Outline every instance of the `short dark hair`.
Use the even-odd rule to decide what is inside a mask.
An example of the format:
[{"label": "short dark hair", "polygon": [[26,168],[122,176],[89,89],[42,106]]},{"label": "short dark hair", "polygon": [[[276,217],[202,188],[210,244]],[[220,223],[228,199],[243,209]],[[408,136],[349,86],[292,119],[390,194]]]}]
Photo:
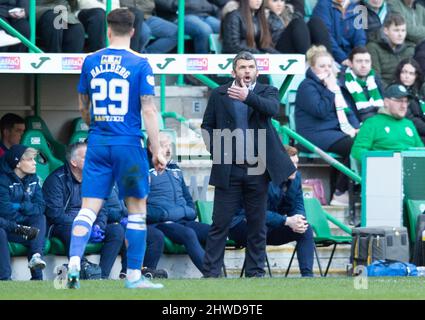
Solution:
[{"label": "short dark hair", "polygon": [[254,60],[256,67],[257,65],[257,63],[255,58],[253,54],[247,51],[244,51],[240,52],[234,57],[232,67],[234,71],[236,70],[237,62],[237,61],[242,60]]},{"label": "short dark hair", "polygon": [[81,142],[77,142],[69,145],[66,150],[66,159],[68,162],[74,158],[75,154],[75,153],[79,148],[83,146],[87,146],[87,142],[85,141]]},{"label": "short dark hair", "polygon": [[397,13],[391,13],[387,15],[384,20],[383,25],[386,28],[390,27],[393,23],[396,26],[398,26],[406,24],[406,22],[404,18],[401,14]]},{"label": "short dark hair", "polygon": [[0,132],[2,137],[3,135],[4,130],[11,130],[14,126],[16,124],[23,124],[25,123],[24,119],[20,116],[13,113],[6,113],[0,120]]},{"label": "short dark hair", "polygon": [[351,62],[353,61],[355,55],[358,54],[363,54],[367,53],[370,54],[370,53],[367,48],[362,46],[358,46],[358,47],[353,48],[348,57]]},{"label": "short dark hair", "polygon": [[120,36],[127,35],[131,32],[135,19],[135,15],[128,9],[124,8],[120,8],[111,11],[107,17],[107,22],[113,33]]}]

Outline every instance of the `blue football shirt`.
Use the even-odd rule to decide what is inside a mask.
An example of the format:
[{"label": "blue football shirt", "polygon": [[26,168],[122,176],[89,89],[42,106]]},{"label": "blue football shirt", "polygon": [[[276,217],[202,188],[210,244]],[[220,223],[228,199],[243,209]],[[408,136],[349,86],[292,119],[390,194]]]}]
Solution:
[{"label": "blue football shirt", "polygon": [[105,48],[87,56],[83,64],[78,89],[78,93],[89,95],[91,103],[91,119],[89,141],[90,145],[140,145],[141,133],[141,107],[140,96],[147,95],[154,95],[154,78],[151,67],[146,59],[131,50],[110,48]]}]

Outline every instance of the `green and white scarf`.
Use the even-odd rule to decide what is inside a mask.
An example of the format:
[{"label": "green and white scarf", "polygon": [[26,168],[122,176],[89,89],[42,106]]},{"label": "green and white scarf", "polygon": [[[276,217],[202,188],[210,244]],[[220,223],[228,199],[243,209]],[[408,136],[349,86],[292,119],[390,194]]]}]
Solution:
[{"label": "green and white scarf", "polygon": [[[370,72],[365,81],[357,77],[354,73],[351,68],[347,68],[345,74],[345,84],[348,90],[355,102],[357,110],[365,109],[371,107],[383,107],[384,103],[375,81],[375,73],[373,69]],[[363,87],[366,87],[368,91],[370,99],[368,100],[365,94],[364,95]]]}]

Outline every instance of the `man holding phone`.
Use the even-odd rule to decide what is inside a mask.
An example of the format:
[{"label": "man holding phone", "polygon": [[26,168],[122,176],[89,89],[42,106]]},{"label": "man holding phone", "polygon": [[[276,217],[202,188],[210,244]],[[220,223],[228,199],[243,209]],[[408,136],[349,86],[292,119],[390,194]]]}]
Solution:
[{"label": "man holding phone", "polygon": [[232,218],[239,209],[242,201],[246,214],[247,222],[246,277],[264,277],[266,237],[265,220],[268,187],[270,179],[279,186],[289,178],[296,170],[284,148],[271,122],[271,118],[278,113],[279,107],[278,90],[274,87],[257,83],[258,70],[255,58],[250,52],[240,52],[233,60],[232,82],[221,86],[213,90],[204,115],[202,125],[204,142],[214,159],[209,183],[215,187],[213,222],[208,235],[204,263],[204,277],[219,277],[223,263],[226,239]]},{"label": "man holding phone", "polygon": [[[14,28],[24,36],[28,39],[30,36],[30,29],[27,12],[28,13],[29,0],[0,0],[0,17],[5,20]],[[19,39],[13,37],[8,34],[3,30],[0,30],[0,52],[27,52],[28,50],[26,46],[20,43]]]}]

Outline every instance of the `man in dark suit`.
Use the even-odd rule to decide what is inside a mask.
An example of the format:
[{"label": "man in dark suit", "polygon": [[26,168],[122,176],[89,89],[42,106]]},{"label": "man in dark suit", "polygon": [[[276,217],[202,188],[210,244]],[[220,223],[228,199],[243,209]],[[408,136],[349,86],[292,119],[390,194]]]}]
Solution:
[{"label": "man in dark suit", "polygon": [[204,277],[219,277],[223,263],[226,239],[233,216],[239,209],[242,200],[246,213],[248,228],[246,254],[246,267],[245,276],[250,277],[264,277],[264,270],[266,239],[265,217],[268,186],[270,179],[278,186],[289,178],[296,170],[271,123],[271,117],[278,113],[279,105],[278,92],[276,88],[256,82],[258,71],[254,56],[248,52],[241,52],[233,59],[233,82],[219,87],[213,90],[205,112],[202,125],[204,141],[213,158],[213,165],[210,178],[210,184],[215,186],[213,221],[207,240],[204,262]]}]

